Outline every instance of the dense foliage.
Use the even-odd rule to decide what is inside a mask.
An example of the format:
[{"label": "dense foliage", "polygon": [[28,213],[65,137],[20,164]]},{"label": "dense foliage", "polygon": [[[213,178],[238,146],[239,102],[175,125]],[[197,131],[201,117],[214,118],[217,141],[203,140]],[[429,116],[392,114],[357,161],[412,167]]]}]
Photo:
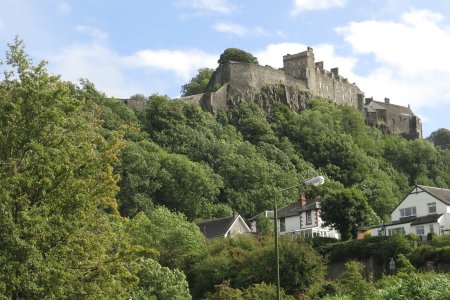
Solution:
[{"label": "dense foliage", "polygon": [[[436,147],[423,140],[408,141],[396,136],[387,136],[364,124],[363,116],[350,106],[338,106],[318,99],[313,101],[308,110],[298,113],[278,104],[269,114],[254,105],[244,102],[214,116],[201,110],[198,106],[159,95],[135,95],[133,99],[145,101],[146,110],[134,112],[121,101],[108,98],[86,79],[75,85],[47,73],[44,62],[35,66],[24,51],[23,43],[17,39],[6,55],[5,75],[0,87],[0,298],[15,299],[82,298],[115,299],[197,299],[263,299],[274,295],[274,248],[269,221],[262,230],[269,235],[216,241],[207,244],[194,221],[230,216],[235,211],[248,218],[272,207],[274,198],[280,207],[297,199],[300,189],[281,190],[318,175],[326,176],[326,185],[302,188],[309,198],[322,197],[325,222],[342,231],[345,238],[354,237],[357,226],[375,223],[386,217],[414,183],[450,188],[450,151],[435,141]],[[448,261],[449,245],[445,240],[433,239],[433,244],[412,248],[410,239],[399,237],[388,239],[370,238],[362,242],[357,241],[326,243],[285,237],[280,240],[280,262],[283,292],[287,298],[332,296],[329,290],[340,294],[335,297],[348,297],[350,281],[356,281],[364,288],[358,265],[349,265],[349,273],[336,283],[324,284],[326,258],[331,262],[341,262],[373,256],[382,260],[404,254],[415,267],[422,268],[427,260]],[[391,279],[393,288],[379,283],[387,298],[413,283],[400,275]],[[243,59],[256,64],[257,59],[245,52],[227,49],[221,58],[230,60]],[[448,278],[442,276],[433,278],[414,273],[424,290],[436,283],[447,284]],[[209,70],[190,83],[204,84]]]}]

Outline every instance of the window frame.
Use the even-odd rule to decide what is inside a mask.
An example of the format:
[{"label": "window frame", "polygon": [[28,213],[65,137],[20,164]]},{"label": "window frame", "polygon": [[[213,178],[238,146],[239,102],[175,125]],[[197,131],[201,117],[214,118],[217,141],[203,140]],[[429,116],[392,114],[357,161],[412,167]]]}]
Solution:
[{"label": "window frame", "polygon": [[[412,216],[416,216],[417,215],[417,211],[415,206],[411,207],[409,207],[401,208],[399,209],[400,217],[401,218]],[[406,213],[408,212],[409,214]]]},{"label": "window frame", "polygon": [[[415,226],[415,231],[417,235],[425,235],[425,226],[423,225],[417,225],[419,226]],[[422,232],[421,234],[419,231],[419,230]]]},{"label": "window frame", "polygon": [[285,232],[286,230],[285,217],[281,217],[279,218],[280,224],[280,232]]},{"label": "window frame", "polygon": [[306,214],[306,223],[304,224],[308,225],[312,225],[312,211],[307,211]]},{"label": "window frame", "polygon": [[[431,203],[427,203],[428,214],[432,214],[437,212],[436,207],[436,202],[429,202]],[[434,211],[432,212],[429,210],[432,208],[434,208]]]}]

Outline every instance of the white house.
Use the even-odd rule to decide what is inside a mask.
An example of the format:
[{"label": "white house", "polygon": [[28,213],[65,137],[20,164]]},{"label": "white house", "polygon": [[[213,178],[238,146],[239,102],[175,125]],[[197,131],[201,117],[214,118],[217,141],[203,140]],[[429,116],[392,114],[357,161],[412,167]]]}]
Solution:
[{"label": "white house", "polygon": [[313,237],[317,236],[326,237],[339,238],[339,232],[333,229],[334,228],[324,226],[320,214],[320,201],[314,200],[306,200],[303,193],[298,201],[291,203],[277,211],[278,225],[280,234],[295,234],[307,237]]},{"label": "white house", "polygon": [[240,234],[250,234],[251,230],[239,214],[234,214],[233,216],[216,219],[203,222],[197,224],[200,230],[205,236],[208,239],[222,238],[227,237],[231,237]]},{"label": "white house", "polygon": [[438,235],[450,234],[450,189],[445,189],[420,185],[416,185],[410,192],[394,209],[391,214],[391,222],[370,227],[371,236],[383,235],[390,236],[396,233],[400,233],[405,234],[414,233],[421,236],[425,236],[429,233],[434,233]]}]

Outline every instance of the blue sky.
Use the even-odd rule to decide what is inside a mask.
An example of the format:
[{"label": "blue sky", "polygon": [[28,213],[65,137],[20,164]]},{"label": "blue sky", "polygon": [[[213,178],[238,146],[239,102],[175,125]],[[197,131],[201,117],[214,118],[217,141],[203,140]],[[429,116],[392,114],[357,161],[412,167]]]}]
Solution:
[{"label": "blue sky", "polygon": [[301,52],[308,46],[314,48],[316,61],[324,61],[325,69],[339,67],[339,73],[358,85],[368,97],[373,96],[377,101],[389,97],[394,104],[409,105],[423,121],[424,137],[439,128],[450,128],[450,0],[299,0],[126,0],[0,0],[0,52],[4,52],[17,34],[24,40],[28,52],[35,61],[47,60],[50,72],[61,75],[64,80],[76,81],[80,78],[87,78],[110,97],[126,98],[137,93],[148,95],[159,93],[175,97],[179,95],[181,86],[196,74],[197,69],[204,67],[215,68],[220,54],[228,47],[240,48],[254,54],[261,64],[281,68],[283,55]]}]

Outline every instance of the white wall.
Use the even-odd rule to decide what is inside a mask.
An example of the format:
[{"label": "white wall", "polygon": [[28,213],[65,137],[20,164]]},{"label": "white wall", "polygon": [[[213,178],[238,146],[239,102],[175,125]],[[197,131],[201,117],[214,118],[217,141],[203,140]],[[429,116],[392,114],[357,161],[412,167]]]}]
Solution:
[{"label": "white wall", "polygon": [[436,202],[436,213],[440,214],[450,212],[450,206],[448,206],[441,201],[433,197],[425,192],[421,192],[417,194],[413,193],[408,195],[400,205],[392,212],[391,217],[391,221],[400,220],[400,209],[412,207],[416,207],[416,216],[420,217],[421,216],[425,216],[429,214],[428,211],[427,203]]}]

